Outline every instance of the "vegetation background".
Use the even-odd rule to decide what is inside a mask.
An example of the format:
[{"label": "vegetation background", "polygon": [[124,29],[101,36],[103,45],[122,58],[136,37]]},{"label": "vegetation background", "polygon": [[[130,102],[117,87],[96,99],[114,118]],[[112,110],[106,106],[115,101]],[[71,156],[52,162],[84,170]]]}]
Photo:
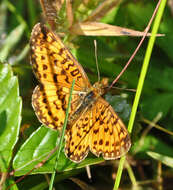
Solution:
[{"label": "vegetation background", "polygon": [[[32,71],[29,58],[29,40],[31,31],[34,25],[38,22],[46,22],[39,0],[20,0],[16,1],[0,0],[0,6],[0,120],[0,187],[7,188],[18,179],[36,166],[55,146],[58,134],[44,127],[39,127],[40,125],[31,106],[31,98],[33,90],[37,83]],[[173,183],[173,173],[172,169],[173,165],[172,131],[173,113],[173,35],[173,24],[172,20],[173,14],[173,1],[169,0],[166,7],[160,27],[159,32],[166,35],[163,37],[158,37],[153,50],[149,68],[145,82],[132,135],[132,148],[128,154],[120,185],[121,189],[152,189],[165,190],[172,189]],[[72,51],[77,59],[82,65],[87,73],[92,83],[97,82],[97,73],[93,41],[97,39],[98,59],[98,63],[101,77],[108,77],[110,82],[118,75],[128,60],[140,41],[140,37],[120,36],[80,36],[71,32],[65,11],[63,5],[57,19],[58,33],[65,33],[66,39],[65,43]],[[95,158],[92,154],[79,165],[72,163],[66,158],[62,151],[58,165],[58,171],[54,185],[55,189],[84,189],[107,190],[113,188],[119,161],[105,161],[101,158]],[[110,24],[140,31],[144,30],[151,16],[156,5],[156,1],[124,1],[118,2],[117,5],[101,17],[99,22]],[[16,185],[9,188],[11,189],[47,189],[50,177],[47,173],[52,172],[56,156],[52,156],[41,168],[32,170],[32,173],[38,174],[28,176]],[[106,97],[107,101],[111,103],[115,110],[127,125],[135,93],[134,90],[130,91],[119,89],[112,89]],[[125,89],[136,89],[141,68],[147,45],[148,38],[146,39],[139,51],[126,71],[115,86]],[[101,4],[106,1],[89,0],[75,1],[73,8],[74,21],[84,21]],[[92,178],[89,180],[84,166],[91,165],[91,172]]]}]

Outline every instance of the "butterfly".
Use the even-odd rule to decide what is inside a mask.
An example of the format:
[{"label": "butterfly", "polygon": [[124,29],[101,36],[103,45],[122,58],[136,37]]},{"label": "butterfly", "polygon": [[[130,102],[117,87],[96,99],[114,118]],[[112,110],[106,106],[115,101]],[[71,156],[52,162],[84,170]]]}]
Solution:
[{"label": "butterfly", "polygon": [[105,90],[108,85],[108,80],[104,77],[101,82],[97,82],[92,86],[85,72],[82,67],[73,56],[56,34],[47,28],[44,24],[39,23],[33,28],[30,40],[31,54],[31,64],[35,75],[39,82],[39,84],[35,89],[32,96],[32,104],[39,121],[48,127],[55,130],[61,130],[64,122],[72,81],[75,80],[74,89],[72,93],[72,98],[65,138],[65,155],[72,161],[78,163],[82,161],[87,156],[90,151],[98,157],[102,155],[105,160],[116,159],[127,153],[131,145],[130,138],[126,127],[110,105],[102,96],[105,92]]}]

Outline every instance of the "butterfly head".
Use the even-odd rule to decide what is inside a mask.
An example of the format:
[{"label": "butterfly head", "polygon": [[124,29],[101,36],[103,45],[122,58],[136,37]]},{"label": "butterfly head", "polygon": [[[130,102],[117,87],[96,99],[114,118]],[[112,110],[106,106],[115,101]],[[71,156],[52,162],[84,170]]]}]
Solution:
[{"label": "butterfly head", "polygon": [[100,81],[95,83],[93,86],[95,90],[95,92],[96,90],[99,95],[103,95],[105,92],[105,90],[108,86],[108,78],[104,78]]}]

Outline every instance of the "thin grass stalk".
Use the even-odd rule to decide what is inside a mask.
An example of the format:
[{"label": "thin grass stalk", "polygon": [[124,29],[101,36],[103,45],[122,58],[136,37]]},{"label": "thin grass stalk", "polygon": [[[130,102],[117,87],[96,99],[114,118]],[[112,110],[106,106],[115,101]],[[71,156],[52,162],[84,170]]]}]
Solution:
[{"label": "thin grass stalk", "polygon": [[[128,126],[128,131],[131,133],[133,126],[139,101],[143,86],[147,71],[150,59],[156,36],[159,26],[164,10],[167,0],[162,0],[155,19],[153,26],[152,31],[148,44],[146,52],[144,59],[143,65],[141,71],[140,77],[138,83],[137,89],[134,101],[130,118]],[[125,159],[125,156],[123,156],[120,160],[116,179],[113,190],[118,190],[119,185],[120,183],[123,167]]]},{"label": "thin grass stalk", "polygon": [[64,137],[67,124],[69,112],[71,104],[72,94],[75,82],[75,80],[73,80],[70,92],[69,101],[68,99],[68,104],[65,117],[64,123],[62,131],[59,142],[58,147],[56,159],[54,170],[52,174],[50,183],[49,188],[49,190],[52,190],[53,189],[53,185],[54,181],[57,168],[59,157],[62,149],[63,141]]}]

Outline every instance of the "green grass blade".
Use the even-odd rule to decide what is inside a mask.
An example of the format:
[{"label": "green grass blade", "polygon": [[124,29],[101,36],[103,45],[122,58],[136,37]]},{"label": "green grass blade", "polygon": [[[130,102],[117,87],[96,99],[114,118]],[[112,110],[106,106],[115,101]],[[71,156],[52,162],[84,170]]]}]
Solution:
[{"label": "green grass blade", "polygon": [[52,190],[53,188],[53,184],[55,177],[57,167],[58,161],[60,155],[61,149],[62,146],[65,133],[65,131],[68,119],[68,116],[70,108],[72,96],[73,88],[74,88],[75,80],[73,80],[72,85],[70,92],[69,101],[68,100],[68,105],[65,118],[63,127],[62,132],[58,146],[59,147],[57,151],[57,157],[56,159],[54,172],[52,174],[50,183],[49,190]]},{"label": "green grass blade", "polygon": [[11,49],[13,49],[22,37],[23,33],[25,29],[24,25],[22,24],[20,25],[19,25],[12,31],[10,33],[6,39],[3,46],[1,47],[0,48],[0,60],[1,62],[5,62],[7,58],[10,54]]},{"label": "green grass blade", "polygon": [[[143,86],[147,71],[151,55],[155,40],[157,31],[158,31],[159,26],[164,10],[166,4],[166,0],[162,0],[162,1],[159,8],[158,13],[154,22],[153,28],[152,30],[152,34],[149,40],[143,64],[141,71],[140,77],[138,83],[137,89],[134,101],[130,118],[128,126],[128,130],[130,134],[131,133],[133,126],[139,101]],[[118,189],[120,182],[123,169],[123,167],[125,160],[125,156],[123,156],[120,160],[115,183],[113,190],[118,190]]]},{"label": "green grass blade", "polygon": [[169,156],[165,155],[155,152],[148,151],[147,154],[154,159],[161,162],[167,166],[173,168],[173,158]]}]

